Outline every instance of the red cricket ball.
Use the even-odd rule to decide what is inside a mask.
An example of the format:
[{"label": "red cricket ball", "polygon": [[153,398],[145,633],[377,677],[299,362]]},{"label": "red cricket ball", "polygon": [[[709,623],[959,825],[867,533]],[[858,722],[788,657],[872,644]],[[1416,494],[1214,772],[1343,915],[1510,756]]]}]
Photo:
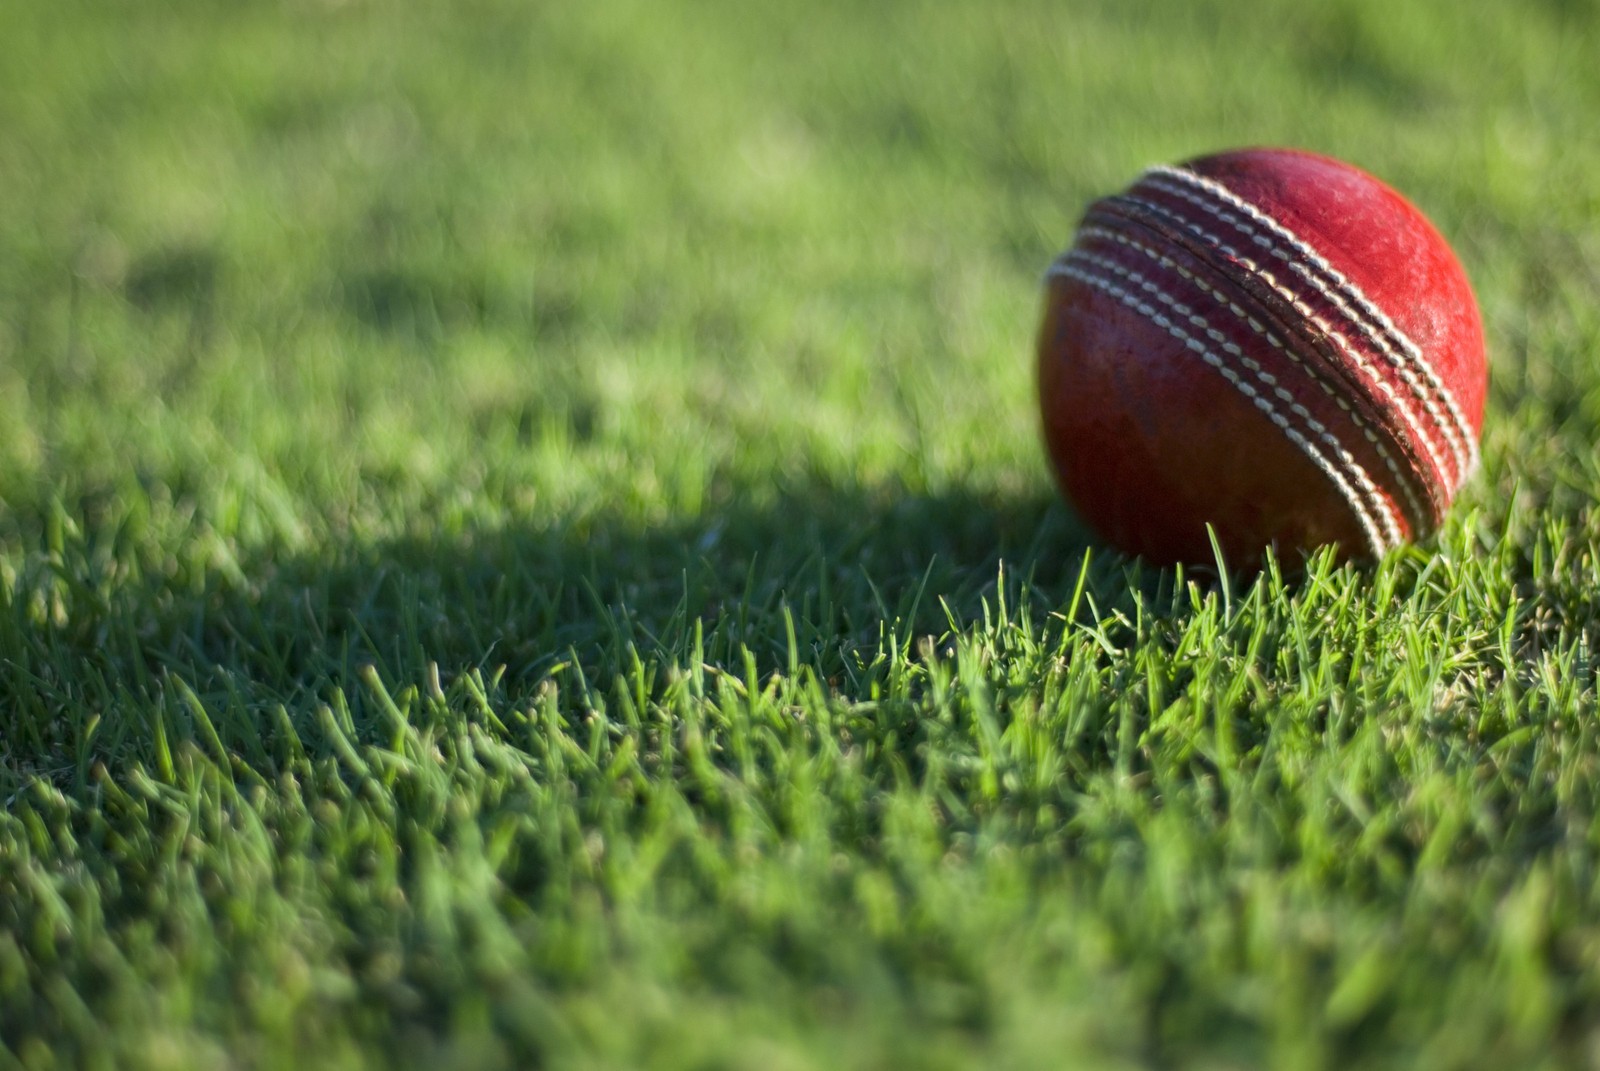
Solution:
[{"label": "red cricket ball", "polygon": [[1300,151],[1251,148],[1149,169],[1125,192],[1091,204],[1068,251],[1049,269],[1046,311],[1038,343],[1038,378],[1045,442],[1064,495],[1106,541],[1159,562],[1213,560],[1206,524],[1211,524],[1229,563],[1246,564],[1271,544],[1283,555],[1334,543],[1344,557],[1375,557],[1437,528],[1455,493],[1476,468],[1487,381],[1481,318],[1466,275],[1444,239],[1415,207],[1383,182],[1344,162]]}]

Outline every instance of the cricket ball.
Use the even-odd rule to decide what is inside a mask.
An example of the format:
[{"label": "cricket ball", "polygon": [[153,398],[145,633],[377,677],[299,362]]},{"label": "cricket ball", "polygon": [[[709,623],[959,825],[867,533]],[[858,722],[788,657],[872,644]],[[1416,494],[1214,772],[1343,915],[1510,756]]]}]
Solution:
[{"label": "cricket ball", "polygon": [[1230,564],[1248,564],[1270,545],[1282,556],[1335,543],[1342,558],[1376,557],[1433,531],[1476,463],[1488,377],[1480,316],[1468,279],[1447,243],[1416,207],[1384,183],[1350,164],[1301,151],[1259,148],[1222,153],[1145,171],[1126,191],[1091,204],[1069,249],[1051,266],[1038,349],[1038,383],[1046,447],[1062,491],[1084,520],[1111,544],[1156,562],[1212,562],[1209,524]]}]

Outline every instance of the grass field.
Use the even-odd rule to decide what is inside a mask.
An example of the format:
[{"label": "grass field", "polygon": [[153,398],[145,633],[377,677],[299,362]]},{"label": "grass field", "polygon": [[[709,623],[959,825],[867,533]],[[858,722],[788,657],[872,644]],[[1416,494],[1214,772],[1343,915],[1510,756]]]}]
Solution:
[{"label": "grass field", "polygon": [[[1600,455],[1600,7],[1593,2],[1067,3],[403,0],[13,2],[0,6],[0,1069],[100,1068],[1579,1068],[1600,1066]],[[1041,276],[1086,204],[1152,163],[1249,143],[1296,144],[1353,160],[1409,193],[1452,239],[1479,288],[1493,361],[1484,468],[1437,539],[1368,568],[1292,562],[1230,577],[1149,568],[1096,546],[1054,497],[1037,438],[1031,349]]]}]

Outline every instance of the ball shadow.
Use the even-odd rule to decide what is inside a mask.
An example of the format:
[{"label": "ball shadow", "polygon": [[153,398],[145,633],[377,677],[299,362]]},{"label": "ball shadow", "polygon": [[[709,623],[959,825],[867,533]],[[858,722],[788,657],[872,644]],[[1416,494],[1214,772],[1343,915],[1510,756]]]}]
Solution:
[{"label": "ball shadow", "polygon": [[167,671],[285,684],[301,690],[348,683],[369,663],[391,680],[432,662],[450,674],[472,668],[498,672],[512,689],[534,684],[558,662],[573,662],[597,680],[609,681],[633,656],[680,658],[697,641],[704,663],[741,669],[747,651],[765,669],[783,668],[798,658],[824,670],[842,651],[879,644],[886,628],[907,636],[944,633],[955,623],[978,619],[1004,583],[1010,596],[1052,605],[1070,596],[1090,537],[1046,490],[1016,498],[975,493],[913,494],[889,488],[815,486],[755,504],[729,502],[697,515],[644,525],[605,511],[571,517],[548,527],[469,528],[445,538],[409,538],[328,548],[311,555],[245,563],[246,585],[220,583],[166,615],[154,648]]},{"label": "ball shadow", "polygon": [[[363,702],[369,671],[400,689],[477,672],[496,681],[503,700],[522,703],[563,663],[602,691],[643,664],[656,674],[698,663],[735,674],[789,672],[802,664],[848,696],[851,669],[895,648],[904,651],[1026,606],[1038,624],[1072,598],[1091,538],[1045,485],[1021,494],[965,490],[918,494],[894,486],[812,485],[729,499],[694,515],[641,524],[621,510],[592,510],[545,526],[463,527],[446,535],[320,546],[309,552],[244,554],[235,569],[131,576],[108,588],[87,582],[113,533],[87,531],[64,563],[41,563],[9,595],[0,660],[12,668],[14,701],[0,709],[0,732],[13,743],[15,764],[82,777],[96,758],[149,755],[152,700],[197,742],[215,732],[224,746],[251,754],[284,718],[307,725],[324,703]],[[1142,570],[1114,553],[1095,551],[1086,588],[1101,607],[1121,606],[1137,585],[1170,583],[1170,571]],[[106,712],[88,737],[50,712],[71,701]],[[356,727],[364,734],[376,711],[355,711]],[[200,725],[196,707],[213,713],[214,727]]]}]

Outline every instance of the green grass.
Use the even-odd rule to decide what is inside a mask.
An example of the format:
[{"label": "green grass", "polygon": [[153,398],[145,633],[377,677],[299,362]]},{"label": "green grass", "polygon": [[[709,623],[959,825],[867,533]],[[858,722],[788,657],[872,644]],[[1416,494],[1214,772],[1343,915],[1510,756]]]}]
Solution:
[{"label": "green grass", "polygon": [[[1600,9],[1593,3],[1124,3],[342,2],[76,3],[0,6],[0,1067],[1331,1068],[1592,1067],[1600,1055],[1600,512],[1600,141]],[[1354,160],[1408,192],[1452,238],[1480,289],[1494,365],[1484,469],[1437,540],[1365,569],[1319,559],[1228,577],[1144,567],[1097,546],[1055,500],[1037,441],[1030,357],[1040,276],[1085,205],[1150,163],[1249,142],[1298,144]]]}]

